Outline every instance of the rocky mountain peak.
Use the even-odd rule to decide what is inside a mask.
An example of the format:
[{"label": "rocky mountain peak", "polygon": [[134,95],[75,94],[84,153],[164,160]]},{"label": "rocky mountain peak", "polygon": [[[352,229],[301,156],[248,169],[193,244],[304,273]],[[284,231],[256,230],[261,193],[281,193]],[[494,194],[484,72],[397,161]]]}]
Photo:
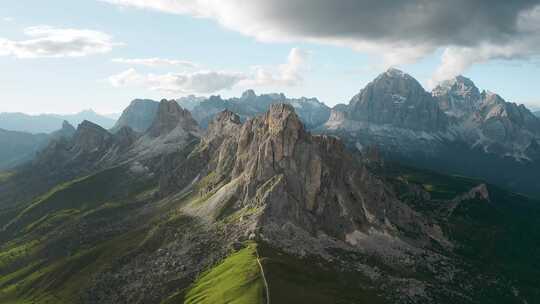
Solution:
[{"label": "rocky mountain peak", "polygon": [[155,101],[147,99],[134,99],[130,104],[123,112],[121,116],[115,125],[112,129],[113,132],[117,132],[121,127],[128,126],[135,131],[140,132],[145,132],[151,125],[155,117],[157,110],[159,106],[159,103]]},{"label": "rocky mountain peak", "polygon": [[61,130],[70,131],[74,131],[76,130],[73,125],[72,125],[66,120],[64,120],[62,124],[62,126]]},{"label": "rocky mountain peak", "polygon": [[216,117],[209,124],[208,129],[206,135],[203,140],[207,142],[213,141],[217,138],[228,137],[233,137],[238,135],[239,129],[241,125],[241,121],[239,116],[235,113],[229,110],[225,110],[216,115]]},{"label": "rocky mountain peak", "polygon": [[419,131],[438,131],[444,128],[448,123],[446,117],[439,108],[437,102],[430,93],[426,92],[419,82],[409,75],[395,69],[391,69],[378,76],[375,80],[370,83],[357,95],[352,99],[349,105],[349,118],[366,124],[385,125]]},{"label": "rocky mountain peak", "polygon": [[163,99],[159,104],[155,118],[147,133],[154,138],[168,133],[180,126],[182,128],[187,131],[193,131],[197,129],[197,123],[192,117],[190,112],[180,107],[176,101]]},{"label": "rocky mountain peak", "polygon": [[289,104],[272,104],[269,109],[266,115],[266,122],[268,126],[269,131],[271,135],[275,135],[282,134],[282,132],[288,132],[292,133],[301,134],[305,132],[304,127],[293,106]]},{"label": "rocky mountain peak", "polygon": [[54,141],[59,140],[63,138],[68,139],[72,138],[75,133],[76,133],[76,129],[66,120],[64,120],[62,124],[62,128],[54,132],[52,132],[49,138],[49,141]]},{"label": "rocky mountain peak", "polygon": [[479,106],[481,99],[481,95],[479,90],[471,80],[463,76],[458,76],[452,79],[447,80],[438,85],[432,92],[433,96],[438,99],[441,109],[447,114],[453,116],[460,117],[472,114]]},{"label": "rocky mountain peak", "polygon": [[409,75],[398,69],[394,67],[390,67],[381,75],[383,75],[387,77],[394,77],[396,78],[409,77]]},{"label": "rocky mountain peak", "polygon": [[452,79],[441,82],[438,86],[433,89],[433,95],[438,96],[449,94],[466,98],[474,98],[478,99],[480,96],[480,92],[472,80],[460,75]]},{"label": "rocky mountain peak", "polygon": [[408,74],[402,71],[395,68],[389,68],[388,70],[376,77],[373,82],[379,86],[386,85],[387,88],[392,90],[401,89],[417,89],[421,88],[423,89],[421,85],[415,78]]},{"label": "rocky mountain peak", "polygon": [[112,136],[107,130],[96,124],[86,120],[85,119],[78,127],[73,137],[74,142],[74,146],[77,150],[82,151],[88,151],[99,150],[105,146],[109,144]]},{"label": "rocky mountain peak", "polygon": [[99,135],[105,134],[109,134],[109,132],[99,125],[87,120],[82,121],[77,127],[77,131],[76,131],[78,135],[87,134],[101,134]]},{"label": "rocky mountain peak", "polygon": [[[199,159],[209,162],[206,172],[204,193],[216,193],[209,199],[211,207],[226,204],[231,212],[245,208],[260,210],[260,216],[252,217],[256,222],[249,229],[257,227],[261,237],[272,242],[290,242],[290,248],[294,248],[294,240],[283,235],[283,225],[289,225],[288,233],[298,233],[302,235],[329,235],[353,246],[359,245],[371,228],[391,234],[398,233],[397,227],[406,230],[413,226],[422,229],[429,229],[415,213],[396,199],[380,180],[369,172],[356,157],[349,153],[339,138],[325,135],[315,136],[306,131],[293,107],[287,104],[275,104],[264,114],[248,120],[241,125],[237,116],[229,111],[222,111],[212,123],[200,149]],[[171,181],[165,179],[162,184],[166,186],[182,184],[177,189],[186,185],[174,181],[183,171],[170,175]],[[224,126],[235,128],[233,132],[221,132],[222,137],[213,136]],[[196,211],[211,214],[215,212],[206,207]]]},{"label": "rocky mountain peak", "polygon": [[254,90],[250,89],[249,89],[244,92],[243,93],[241,97],[241,99],[249,99],[256,98],[257,96]]}]

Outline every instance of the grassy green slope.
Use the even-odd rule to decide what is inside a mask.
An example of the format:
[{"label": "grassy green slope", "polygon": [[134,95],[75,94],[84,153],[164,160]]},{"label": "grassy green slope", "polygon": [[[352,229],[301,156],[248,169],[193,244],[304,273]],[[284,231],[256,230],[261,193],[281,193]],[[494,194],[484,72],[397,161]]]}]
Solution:
[{"label": "grassy green slope", "polygon": [[[264,292],[264,285],[257,259],[256,248],[257,244],[249,243],[246,247],[226,258],[222,263],[202,274],[189,289],[185,294],[185,299],[183,303],[190,304],[213,304],[220,303],[243,304],[250,304],[265,303]],[[177,296],[176,298],[168,299],[167,304],[182,303]]]},{"label": "grassy green slope", "polygon": [[113,260],[126,254],[142,245],[147,231],[132,231],[119,235],[110,235],[108,239],[89,239],[87,232],[79,230],[82,224],[89,233],[106,223],[119,221],[141,205],[138,198],[156,186],[154,181],[134,175],[125,167],[117,167],[59,185],[14,214],[8,224],[3,223],[0,233],[0,303],[78,303],[81,290],[89,283],[88,279],[93,273],[114,266]]}]

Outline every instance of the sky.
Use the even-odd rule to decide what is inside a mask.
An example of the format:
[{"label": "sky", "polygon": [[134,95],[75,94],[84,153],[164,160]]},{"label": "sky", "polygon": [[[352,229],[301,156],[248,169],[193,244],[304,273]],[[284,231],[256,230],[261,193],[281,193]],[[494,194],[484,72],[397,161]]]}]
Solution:
[{"label": "sky", "polygon": [[346,103],[376,76],[390,67],[396,67],[412,75],[428,90],[441,81],[462,74],[472,79],[479,88],[496,92],[508,101],[525,104],[532,108],[540,108],[540,0],[430,0],[403,0],[398,2],[387,0],[160,0],[51,0],[47,1],[8,0],[0,2],[0,112],[51,113],[72,113],[91,108],[102,114],[121,112],[134,98],[176,98],[189,95],[221,95],[225,97],[238,96],[247,89],[253,89],[258,93],[282,92],[293,97],[316,97],[330,106],[340,103]]}]

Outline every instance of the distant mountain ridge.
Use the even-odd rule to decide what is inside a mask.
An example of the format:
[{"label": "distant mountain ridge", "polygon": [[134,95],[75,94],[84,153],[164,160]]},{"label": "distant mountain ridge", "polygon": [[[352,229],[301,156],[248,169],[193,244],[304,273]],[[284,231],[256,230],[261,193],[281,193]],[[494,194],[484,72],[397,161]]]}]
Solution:
[{"label": "distant mountain ridge", "polygon": [[[193,95],[176,99],[175,101],[182,107],[190,111],[194,118],[199,123],[202,128],[206,128],[211,120],[219,113],[224,110],[229,110],[239,115],[242,120],[264,113],[272,104],[283,103],[290,104],[294,107],[300,118],[306,125],[306,127],[312,129],[320,126],[326,122],[330,116],[331,109],[316,98],[289,98],[281,93],[266,94],[258,95],[252,90],[247,90],[238,98],[234,98],[224,99],[220,96],[211,96],[207,98],[194,96]],[[145,99],[135,99],[124,111],[112,130],[114,131],[124,126],[128,126],[138,132],[143,132],[150,127],[151,122],[156,114],[156,110],[158,106],[158,102],[153,100]]]},{"label": "distant mountain ridge", "polygon": [[50,114],[30,115],[22,113],[0,113],[0,128],[8,130],[26,132],[37,134],[40,133],[50,133],[61,128],[63,121],[67,121],[73,125],[77,125],[85,120],[92,121],[107,129],[111,128],[115,124],[116,120],[106,116],[98,114],[92,110],[85,110],[75,114]]},{"label": "distant mountain ridge", "polygon": [[[487,179],[492,182],[519,191],[540,196],[540,182],[536,177],[540,164],[540,119],[524,106],[506,101],[496,94],[488,91],[480,91],[470,79],[460,76],[442,83],[429,94],[412,76],[395,69],[391,69],[376,78],[346,105],[334,106],[330,119],[319,131],[339,135],[361,150],[375,146],[381,149],[387,158],[438,171]],[[505,175],[497,173],[504,168]]]},{"label": "distant mountain ridge", "polygon": [[193,108],[192,113],[195,119],[200,123],[202,127],[206,127],[216,114],[224,110],[229,110],[239,115],[242,120],[264,113],[273,104],[283,103],[292,105],[300,118],[309,130],[325,123],[328,119],[330,115],[330,108],[315,98],[308,98],[304,97],[298,98],[289,98],[282,93],[264,94],[258,95],[252,90],[247,90],[238,98],[223,99],[221,96],[211,96],[206,100],[201,102]]},{"label": "distant mountain ridge", "polygon": [[0,128],[0,170],[10,170],[18,166],[30,161],[44,148],[53,140],[58,140],[62,138],[70,138],[75,132],[75,128],[66,121],[64,121],[61,129],[55,131],[49,134],[42,133],[36,134],[25,132],[4,130]]}]

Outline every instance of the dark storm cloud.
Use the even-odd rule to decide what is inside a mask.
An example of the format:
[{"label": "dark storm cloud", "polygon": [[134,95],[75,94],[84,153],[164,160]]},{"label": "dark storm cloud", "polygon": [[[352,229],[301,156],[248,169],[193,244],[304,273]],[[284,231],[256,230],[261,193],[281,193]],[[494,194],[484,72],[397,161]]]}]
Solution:
[{"label": "dark storm cloud", "polygon": [[374,41],[383,40],[444,45],[448,44],[470,46],[482,41],[505,41],[521,34],[517,26],[517,21],[520,14],[540,4],[540,0],[436,0],[432,1],[420,0],[342,0],[338,1],[318,0],[276,0],[272,1],[258,1],[262,13],[260,17],[272,22],[276,26],[294,35],[334,39],[357,39]]}]

